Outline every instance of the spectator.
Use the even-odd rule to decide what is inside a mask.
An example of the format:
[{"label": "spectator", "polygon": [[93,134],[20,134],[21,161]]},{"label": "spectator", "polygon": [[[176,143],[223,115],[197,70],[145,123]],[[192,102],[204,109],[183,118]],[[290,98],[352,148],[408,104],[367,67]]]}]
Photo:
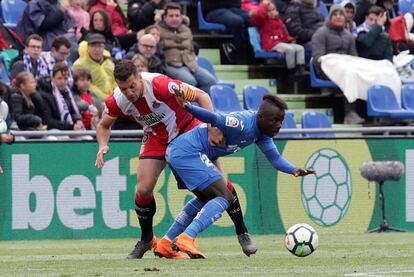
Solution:
[{"label": "spectator", "polygon": [[139,40],[136,45],[132,46],[126,57],[131,58],[137,54],[141,54],[147,61],[148,72],[160,73],[164,72],[163,71],[163,64],[161,60],[155,55],[157,46],[156,40],[153,36],[149,34],[144,34]]},{"label": "spectator", "polygon": [[210,87],[216,83],[216,78],[203,68],[199,67],[197,63],[193,45],[193,38],[191,30],[183,22],[183,18],[181,12],[181,6],[176,3],[169,3],[166,6],[163,16],[163,20],[160,24],[160,31],[161,35],[160,44],[164,52],[166,65],[165,70],[166,74],[172,78],[180,80],[194,86],[198,87],[208,93]]},{"label": "spectator", "polygon": [[113,75],[113,71],[115,66],[110,57],[104,55],[104,47],[105,39],[103,35],[96,33],[90,33],[86,38],[86,43],[82,42],[79,48],[80,59],[76,60],[73,66],[73,71],[80,67],[89,69],[92,76],[92,83],[89,90],[103,102],[112,92],[115,87],[115,80]]},{"label": "spectator", "polygon": [[345,12],[345,18],[346,20],[345,25],[345,29],[346,29],[354,35],[356,32],[356,24],[354,20],[353,20],[355,13],[355,6],[351,0],[346,0],[341,4],[344,6]]},{"label": "spectator", "polygon": [[70,7],[67,8],[68,12],[76,28],[76,36],[78,40],[82,37],[82,30],[87,31],[89,30],[90,18],[90,16],[88,12],[87,12],[83,9],[84,1],[82,0],[69,0]]},{"label": "spectator", "polygon": [[146,58],[142,55],[140,54],[135,54],[131,60],[135,65],[137,67],[138,73],[144,72],[148,72],[148,62]]},{"label": "spectator", "polygon": [[357,27],[356,33],[357,31],[356,45],[359,56],[369,59],[378,60],[386,59],[392,62],[393,60],[393,46],[388,34],[385,32],[384,25],[387,19],[387,15],[384,9],[378,6],[372,6],[369,10],[364,23]]},{"label": "spectator", "polygon": [[11,95],[11,104],[13,113],[13,117],[16,122],[19,129],[22,130],[43,130],[47,128],[47,126],[43,125],[44,111],[44,107],[43,100],[39,93],[37,93],[36,88],[36,81],[31,73],[27,72],[20,72],[13,81],[13,86],[15,87],[15,91]]},{"label": "spectator", "polygon": [[109,20],[112,24],[112,31],[115,36],[123,35],[127,33],[126,20],[120,7],[117,0],[90,0],[88,4],[88,11],[92,18],[93,13],[97,10],[101,10],[106,12],[109,16]]},{"label": "spectator", "polygon": [[[345,29],[345,12],[344,7],[340,4],[336,4],[331,6],[328,18],[324,26],[320,27],[315,33],[312,38],[312,54],[314,66],[318,76],[322,79],[328,79],[328,77],[323,73],[319,59],[322,56],[331,53],[343,54],[357,56],[357,53],[355,43],[355,39],[349,31]],[[344,124],[359,124],[364,122],[365,120],[358,115],[356,111],[356,102],[350,103],[345,98],[344,105],[345,115]]]},{"label": "spectator", "polygon": [[394,0],[358,0],[356,3],[356,10],[354,18],[354,22],[355,21],[357,26],[361,25],[365,20],[365,16],[366,16],[370,8],[375,5],[382,7],[386,11],[387,15],[387,20],[385,24],[386,30],[388,30],[390,23],[389,19],[395,17],[398,13],[398,5],[394,5]]},{"label": "spectator", "polygon": [[91,93],[89,89],[91,84],[92,78],[91,74],[89,70],[85,68],[78,68],[74,73],[74,84],[73,88],[74,96],[80,112],[82,116],[82,121],[86,129],[95,129],[100,117],[102,110],[102,102],[95,96]]},{"label": "spectator", "polygon": [[316,6],[317,2],[316,0],[292,0],[293,5],[289,6],[286,11],[286,15],[285,24],[290,35],[294,37],[297,42],[298,43],[304,46],[306,51],[309,52],[312,48],[311,42],[313,34],[324,24],[324,18],[322,14]]},{"label": "spectator", "polygon": [[72,45],[77,43],[75,33],[75,26],[65,8],[56,0],[33,0],[28,2],[23,14],[17,26],[17,33],[24,39],[28,38],[29,35],[34,34],[40,34],[43,39],[43,50],[48,51],[51,49],[52,42],[56,36],[66,36],[71,41]]},{"label": "spectator", "polygon": [[[2,95],[0,95],[0,124],[2,124],[4,128],[4,123],[5,125],[9,116],[9,111],[7,103],[2,99]],[[3,131],[3,132],[0,132],[0,144],[4,143],[8,143],[10,144],[14,142],[14,136],[6,131],[4,132],[4,130],[0,130]],[[0,164],[0,174],[4,173],[2,166]]]},{"label": "spectator", "polygon": [[[159,26],[157,25],[151,25],[144,29],[144,33],[153,35],[156,41],[157,47],[155,55],[163,62],[165,60],[165,56],[161,48],[159,43],[160,41],[160,33]],[[138,34],[137,32],[137,41],[139,41]]]},{"label": "spectator", "polygon": [[247,60],[247,45],[249,44],[247,30],[250,19],[247,11],[242,9],[241,8],[241,0],[225,0],[219,1],[201,0],[201,3],[205,19],[209,22],[219,23],[225,25],[229,30],[233,37],[232,42],[223,44],[223,49],[226,56],[231,63],[245,64]]},{"label": "spectator", "polygon": [[57,63],[53,69],[51,83],[51,90],[45,90],[44,86],[40,92],[45,104],[44,107],[44,121],[48,128],[48,129],[71,130],[84,130],[85,128],[82,122],[80,113],[73,95],[68,85],[69,70],[66,64],[62,63]]},{"label": "spectator", "polygon": [[127,14],[129,23],[129,27],[132,31],[137,32],[142,29],[146,28],[146,27],[155,23],[155,16],[164,8],[165,2],[164,0],[128,0],[128,9]]},{"label": "spectator", "polygon": [[12,79],[19,73],[24,71],[29,72],[37,79],[43,76],[49,76],[49,72],[47,64],[45,60],[41,57],[41,53],[43,44],[43,38],[36,34],[31,34],[26,40],[26,45],[23,56],[23,60],[17,60],[12,63],[11,70],[10,74]]},{"label": "spectator", "polygon": [[117,37],[113,35],[112,29],[112,25],[110,19],[105,11],[101,10],[97,10],[92,13],[90,20],[89,32],[84,32],[82,37],[79,41],[84,41],[89,33],[98,33],[104,36],[105,40],[105,50],[107,50],[111,55],[113,48],[121,48],[120,42]]},{"label": "spectator", "polygon": [[303,46],[296,44],[294,38],[289,35],[281,19],[275,5],[271,2],[265,3],[262,2],[259,6],[257,12],[252,14],[252,24],[259,28],[261,39],[263,49],[267,51],[274,51],[282,53],[286,55],[286,64],[288,69],[296,69],[295,75],[300,76],[308,74],[305,68],[305,51]]},{"label": "spectator", "polygon": [[[41,57],[43,58],[46,63],[48,70],[48,71],[51,75],[54,66],[56,63],[63,62],[69,67],[70,62],[67,60],[70,55],[71,51],[70,52],[71,44],[66,38],[62,36],[58,36],[53,40],[51,51],[41,53]],[[70,69],[69,71],[69,86],[73,86],[73,80],[72,75]]]}]

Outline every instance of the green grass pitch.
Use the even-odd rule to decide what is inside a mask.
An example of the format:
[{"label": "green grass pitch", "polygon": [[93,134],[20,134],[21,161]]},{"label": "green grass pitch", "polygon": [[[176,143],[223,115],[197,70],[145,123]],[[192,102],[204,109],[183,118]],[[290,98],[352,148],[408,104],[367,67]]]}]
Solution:
[{"label": "green grass pitch", "polygon": [[253,236],[259,248],[258,253],[249,258],[242,253],[235,236],[214,238],[208,238],[200,237],[197,242],[199,249],[209,256],[207,260],[192,260],[178,261],[155,258],[153,254],[148,252],[143,260],[126,260],[125,257],[135,243],[135,239],[80,240],[44,241],[26,241],[0,242],[0,276],[60,276],[64,277],[73,276],[414,276],[414,233],[381,233],[356,235],[344,234],[321,234],[319,248],[311,255],[305,258],[295,257],[286,250],[283,244],[283,236],[279,235]]}]

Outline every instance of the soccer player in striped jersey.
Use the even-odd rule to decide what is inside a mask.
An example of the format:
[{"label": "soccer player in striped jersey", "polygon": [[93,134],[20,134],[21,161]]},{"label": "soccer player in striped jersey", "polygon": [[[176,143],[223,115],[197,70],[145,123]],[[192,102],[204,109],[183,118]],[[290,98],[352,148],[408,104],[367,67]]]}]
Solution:
[{"label": "soccer player in striped jersey", "polygon": [[[124,60],[116,65],[114,72],[115,79],[118,85],[113,94],[108,97],[104,114],[96,129],[97,139],[99,147],[95,164],[99,168],[104,167],[104,156],[109,150],[108,143],[110,136],[110,128],[118,117],[127,117],[140,123],[144,130],[144,136],[139,155],[139,161],[137,171],[137,190],[135,196],[136,211],[141,230],[141,238],[127,257],[131,259],[140,259],[147,251],[156,247],[157,241],[153,233],[153,217],[156,211],[156,205],[153,193],[158,177],[166,165],[165,154],[168,143],[178,136],[198,126],[201,122],[184,109],[177,101],[174,95],[175,91],[182,91],[186,100],[197,102],[200,106],[212,111],[213,107],[209,96],[204,92],[180,81],[171,79],[164,75],[156,73],[149,73],[143,72],[138,74],[136,67],[131,61]],[[236,192],[228,180],[227,185],[232,192],[233,199],[228,212],[235,225],[238,238],[243,251],[246,255],[255,254],[257,248],[250,236],[244,223],[242,213]],[[215,128],[209,128],[209,134],[210,142],[217,145],[223,144],[223,135]],[[174,253],[166,258],[179,259],[185,257],[179,253]]]}]

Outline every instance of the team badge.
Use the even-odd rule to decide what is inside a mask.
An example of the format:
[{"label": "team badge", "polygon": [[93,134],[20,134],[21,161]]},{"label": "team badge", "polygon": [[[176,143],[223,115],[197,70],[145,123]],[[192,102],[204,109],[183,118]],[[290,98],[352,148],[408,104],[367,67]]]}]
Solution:
[{"label": "team badge", "polygon": [[155,101],[152,102],[152,107],[155,109],[159,108],[161,104]]},{"label": "team badge", "polygon": [[226,119],[225,126],[231,127],[235,127],[234,128],[239,126],[239,120],[237,118],[230,116],[226,116]]},{"label": "team badge", "polygon": [[168,85],[168,91],[173,94],[175,94],[175,91],[180,89],[180,88],[178,84],[174,82],[169,82]]}]

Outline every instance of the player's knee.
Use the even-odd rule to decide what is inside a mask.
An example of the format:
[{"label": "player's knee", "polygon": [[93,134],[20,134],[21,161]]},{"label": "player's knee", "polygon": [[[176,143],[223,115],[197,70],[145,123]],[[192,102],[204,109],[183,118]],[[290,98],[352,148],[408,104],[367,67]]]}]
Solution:
[{"label": "player's knee", "polygon": [[146,186],[138,186],[136,193],[137,196],[141,199],[146,199],[152,197],[153,193],[153,189]]},{"label": "player's knee", "polygon": [[232,193],[228,190],[226,190],[223,194],[223,198],[225,198],[229,203],[230,205],[233,201],[233,197]]}]

